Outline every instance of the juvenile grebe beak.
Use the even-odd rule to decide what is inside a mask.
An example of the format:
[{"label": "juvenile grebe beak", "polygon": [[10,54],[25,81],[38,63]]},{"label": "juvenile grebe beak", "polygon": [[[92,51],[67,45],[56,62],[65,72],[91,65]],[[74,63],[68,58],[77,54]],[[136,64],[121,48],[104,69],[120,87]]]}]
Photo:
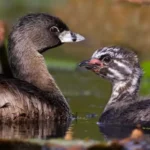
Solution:
[{"label": "juvenile grebe beak", "polygon": [[62,43],[73,42],[79,42],[85,40],[85,38],[79,34],[71,32],[72,31],[64,31],[59,34],[59,38]]},{"label": "juvenile grebe beak", "polygon": [[89,62],[90,65],[97,65],[102,66],[102,62],[98,59],[96,58],[92,58]]},{"label": "juvenile grebe beak", "polygon": [[79,63],[79,67],[87,67],[89,64],[90,58],[89,60],[85,60]]},{"label": "juvenile grebe beak", "polygon": [[85,67],[87,69],[92,69],[96,67],[102,67],[102,63],[99,59],[93,58],[91,59],[82,61],[79,65],[81,67]]}]

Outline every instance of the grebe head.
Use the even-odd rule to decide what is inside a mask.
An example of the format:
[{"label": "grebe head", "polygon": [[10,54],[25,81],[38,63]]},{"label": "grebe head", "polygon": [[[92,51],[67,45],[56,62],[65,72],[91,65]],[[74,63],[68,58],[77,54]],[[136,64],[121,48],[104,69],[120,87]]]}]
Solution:
[{"label": "grebe head", "polygon": [[130,78],[132,78],[133,74],[137,74],[137,76],[141,76],[142,75],[142,71],[140,68],[140,67],[137,55],[132,51],[131,51],[126,48],[112,46],[110,47],[104,47],[95,51],[92,56],[89,60],[86,60],[80,63],[79,66],[84,67],[92,71],[98,75],[111,81],[112,82],[126,81],[127,80]]},{"label": "grebe head", "polygon": [[[64,22],[58,18],[44,13],[37,13],[35,14],[29,14],[19,19],[18,23],[14,26],[11,34],[10,37],[11,46],[13,46],[12,42],[17,42],[24,41],[27,43],[34,45],[38,52],[42,53],[50,48],[52,48],[67,42],[78,42],[84,40],[84,37],[76,33],[71,32]],[[26,41],[27,39],[28,41],[28,42]]]}]

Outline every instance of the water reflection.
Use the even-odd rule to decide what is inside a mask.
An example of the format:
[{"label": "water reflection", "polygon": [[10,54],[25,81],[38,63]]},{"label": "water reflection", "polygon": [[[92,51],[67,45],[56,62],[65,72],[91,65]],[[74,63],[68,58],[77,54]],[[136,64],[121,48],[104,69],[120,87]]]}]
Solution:
[{"label": "water reflection", "polygon": [[[100,132],[103,134],[105,140],[107,141],[115,139],[121,139],[126,138],[130,136],[132,132],[136,127],[132,126],[128,126],[120,125],[122,126],[117,125],[119,126],[115,125],[98,125],[99,127]],[[150,141],[150,130],[143,130],[144,133],[148,140],[149,139]]]},{"label": "water reflection", "polygon": [[130,127],[120,126],[106,125],[98,125],[99,127],[100,132],[103,134],[105,140],[119,139],[123,139],[124,138],[129,137],[129,136],[131,133],[134,128],[135,130],[135,127]]},{"label": "water reflection", "polygon": [[54,138],[63,137],[65,134],[70,124],[70,122],[51,122],[39,122],[35,123],[31,123],[18,125],[16,124],[0,124],[0,138],[3,139],[19,139],[36,138],[47,139]]},{"label": "water reflection", "polygon": [[[105,140],[115,138],[123,138],[128,136],[131,132],[133,128],[127,128],[123,126],[122,127],[104,126],[98,128],[97,124],[96,124],[99,119],[100,115],[104,108],[106,103],[110,97],[111,89],[110,83],[109,83],[102,79],[89,72],[80,72],[52,70],[52,74],[57,82],[57,83],[67,99],[71,108],[72,112],[77,120],[73,120],[73,126],[74,138],[84,139],[88,137],[90,139],[101,140]],[[59,137],[63,137],[70,123],[57,123],[52,122],[48,123],[27,124],[18,126],[14,125],[0,125],[0,138],[10,138],[8,139],[15,138],[41,138],[46,139],[44,138]],[[150,131],[145,131],[146,135],[150,135],[149,133]]]}]

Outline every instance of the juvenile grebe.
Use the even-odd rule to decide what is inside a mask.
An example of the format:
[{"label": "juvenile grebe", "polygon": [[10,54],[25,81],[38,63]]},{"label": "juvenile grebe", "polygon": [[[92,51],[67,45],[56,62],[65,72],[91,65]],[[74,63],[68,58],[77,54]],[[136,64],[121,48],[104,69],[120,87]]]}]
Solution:
[{"label": "juvenile grebe", "polygon": [[15,24],[9,37],[8,46],[8,53],[9,61],[14,78],[12,79],[7,78],[2,75],[0,77],[0,122],[17,122],[46,120],[62,120],[67,121],[71,116],[70,108],[65,98],[57,86],[53,78],[49,73],[45,64],[44,58],[41,53],[49,49],[60,45],[66,42],[76,42],[84,40],[84,38],[78,34],[71,32],[68,28],[59,18],[47,14],[41,13],[36,14],[29,14],[19,19],[19,21]]},{"label": "juvenile grebe", "polygon": [[142,125],[150,125],[150,99],[140,100],[138,96],[138,93],[140,82],[142,75],[142,71],[140,67],[138,58],[136,54],[132,51],[131,51],[126,48],[124,48],[112,46],[113,47],[105,47],[95,51],[91,58],[91,59],[84,61],[80,63],[80,66],[83,66],[88,69],[91,70],[99,76],[108,80],[112,83],[112,93],[110,98],[99,120],[100,123],[112,124],[131,125],[141,124]]}]

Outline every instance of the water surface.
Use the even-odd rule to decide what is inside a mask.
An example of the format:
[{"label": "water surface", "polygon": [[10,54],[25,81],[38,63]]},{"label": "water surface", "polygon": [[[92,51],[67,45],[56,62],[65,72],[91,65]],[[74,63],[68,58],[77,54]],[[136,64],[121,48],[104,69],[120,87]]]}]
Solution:
[{"label": "water surface", "polygon": [[[102,126],[100,129],[97,123],[100,115],[104,108],[106,103],[110,96],[111,92],[111,87],[110,83],[101,78],[97,76],[93,73],[89,71],[72,71],[56,70],[52,69],[51,72],[57,83],[67,99],[72,110],[72,112],[75,116],[75,117],[71,125],[71,129],[73,133],[73,138],[85,139],[106,140],[119,138],[123,138],[129,135],[133,128],[121,126],[122,127],[112,126]],[[17,138],[18,139],[34,138],[47,139],[52,138],[63,137],[66,131],[70,124],[65,124],[61,123],[57,124],[52,122],[48,123],[28,124],[24,124],[19,126],[12,125],[14,126],[7,125],[3,126],[0,125],[0,134],[1,138],[7,138],[12,139]],[[149,130],[145,132],[149,137]]]}]

